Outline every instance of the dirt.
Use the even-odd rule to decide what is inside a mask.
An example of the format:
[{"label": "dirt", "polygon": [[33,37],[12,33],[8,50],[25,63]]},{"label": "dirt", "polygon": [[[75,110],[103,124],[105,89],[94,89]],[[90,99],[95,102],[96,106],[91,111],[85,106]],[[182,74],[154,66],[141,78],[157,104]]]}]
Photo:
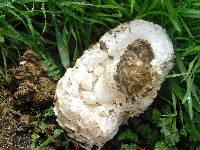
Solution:
[{"label": "dirt", "polygon": [[100,49],[103,50],[107,49],[106,44],[106,43],[102,41],[98,42],[100,43]]},{"label": "dirt", "polygon": [[154,54],[152,50],[151,46],[148,42],[148,41],[141,39],[137,39],[134,41],[129,45],[128,45],[127,49],[121,57],[120,61],[117,65],[117,73],[114,79],[118,82],[118,86],[121,91],[125,93],[131,97],[133,97],[132,93],[136,94],[149,82],[151,82],[155,74],[152,70],[152,66],[149,62],[154,58]]},{"label": "dirt", "polygon": [[55,84],[48,76],[47,71],[45,67],[41,62],[38,57],[33,51],[29,50],[24,53],[24,54],[20,59],[20,65],[14,68],[10,69],[10,73],[12,76],[12,81],[16,83],[17,85],[17,89],[14,93],[15,105],[19,107],[23,107],[23,109],[30,109],[30,106],[34,108],[41,108],[46,107],[51,105],[53,100],[55,88]]},{"label": "dirt", "polygon": [[147,40],[142,39],[138,38],[140,39],[137,39],[132,43],[129,45],[128,44],[127,50],[130,52],[134,52],[137,56],[137,58],[142,60],[145,63],[150,63],[152,59],[153,61],[154,57],[154,54],[150,44],[149,44]]},{"label": "dirt", "polygon": [[32,122],[37,120],[36,115],[49,107],[53,105],[53,100],[55,88],[55,83],[48,76],[47,71],[45,67],[42,63],[38,56],[32,51],[28,50],[19,58],[20,62],[18,66],[14,67],[9,70],[9,73],[12,79],[11,85],[7,86],[1,78],[0,81],[0,140],[0,150],[25,150],[30,149],[31,141],[31,136],[33,131]]},{"label": "dirt", "polygon": [[[31,142],[31,135],[29,132],[30,116],[26,116],[29,118],[25,118],[27,117],[19,112],[21,111],[15,109],[14,106],[14,101],[15,101],[12,93],[6,86],[6,85],[1,84],[3,83],[1,79],[0,81],[1,87],[0,94],[2,97],[1,101],[0,102],[0,149],[2,150],[6,150],[8,149],[13,150],[22,149],[26,149],[30,146]],[[21,142],[20,141],[23,137],[26,139]]]}]

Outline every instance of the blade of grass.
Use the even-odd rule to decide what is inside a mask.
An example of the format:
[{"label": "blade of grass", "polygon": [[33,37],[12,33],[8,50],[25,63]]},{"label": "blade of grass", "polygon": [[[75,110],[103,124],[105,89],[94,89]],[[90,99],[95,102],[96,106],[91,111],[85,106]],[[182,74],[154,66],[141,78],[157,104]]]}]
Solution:
[{"label": "blade of grass", "polygon": [[77,59],[79,54],[78,51],[77,45],[78,41],[77,43],[77,37],[73,27],[72,26],[71,24],[70,27],[70,32],[71,32],[73,37],[75,41],[75,47],[74,52],[73,63],[75,63]]},{"label": "blade of grass", "polygon": [[53,134],[53,135],[48,137],[46,141],[45,141],[36,148],[33,150],[42,150],[43,149],[48,145],[57,139],[61,134],[62,132],[63,134],[63,130],[59,129],[56,129]]},{"label": "blade of grass", "polygon": [[178,14],[183,17],[196,18],[200,18],[200,10],[191,9],[185,8],[178,8],[176,9]]},{"label": "blade of grass", "polygon": [[[69,34],[65,26],[63,27],[63,31],[61,35],[61,31],[60,33],[57,23],[57,20],[54,14],[52,14],[52,17],[55,30],[56,38],[57,45],[61,61],[64,68],[67,69],[70,65],[69,52],[68,47],[68,43],[67,43],[69,38]],[[54,11],[55,8],[54,7],[53,1],[50,0],[48,4],[49,9],[52,11]]]},{"label": "blade of grass", "polygon": [[130,4],[131,11],[130,9],[131,16],[133,13],[133,9],[135,5],[135,0],[131,0],[131,6]]},{"label": "blade of grass", "polygon": [[172,1],[170,0],[165,0],[165,5],[168,10],[170,17],[171,15],[172,20],[171,20],[173,24],[177,31],[181,32],[181,23],[179,21],[178,16],[175,9],[174,9],[172,5]]}]

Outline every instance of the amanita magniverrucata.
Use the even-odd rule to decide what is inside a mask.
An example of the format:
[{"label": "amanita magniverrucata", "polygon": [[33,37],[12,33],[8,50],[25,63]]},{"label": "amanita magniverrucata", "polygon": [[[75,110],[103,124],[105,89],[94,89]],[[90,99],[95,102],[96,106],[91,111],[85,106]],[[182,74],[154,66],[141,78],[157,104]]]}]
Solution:
[{"label": "amanita magniverrucata", "polygon": [[101,147],[106,142],[114,137],[118,130],[119,126],[127,121],[129,117],[132,117],[144,112],[153,101],[165,77],[173,66],[173,54],[174,52],[172,44],[165,31],[161,26],[142,20],[136,20],[126,23],[124,23],[104,34],[97,43],[84,52],[84,53],[77,61],[74,67],[68,69],[63,77],[59,80],[56,91],[56,100],[54,109],[59,125],[66,129],[69,137],[73,138],[85,144],[90,148],[94,145]]}]

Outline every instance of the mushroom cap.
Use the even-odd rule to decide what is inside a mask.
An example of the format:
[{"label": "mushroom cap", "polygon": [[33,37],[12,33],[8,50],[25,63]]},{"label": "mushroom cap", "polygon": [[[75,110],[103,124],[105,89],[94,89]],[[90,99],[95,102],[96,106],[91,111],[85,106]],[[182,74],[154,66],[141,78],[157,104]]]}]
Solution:
[{"label": "mushroom cap", "polygon": [[124,23],[104,34],[97,43],[84,52],[84,53],[77,61],[74,67],[67,69],[66,74],[58,81],[55,97],[56,95],[56,100],[54,109],[59,125],[67,130],[69,136],[83,143],[87,144],[88,148],[95,144],[100,147],[106,142],[114,137],[118,130],[119,126],[127,121],[129,117],[132,117],[144,112],[153,101],[167,73],[169,72],[173,65],[173,56],[174,52],[172,44],[166,33],[166,31],[160,26],[147,21],[140,20],[136,20],[126,23]]}]

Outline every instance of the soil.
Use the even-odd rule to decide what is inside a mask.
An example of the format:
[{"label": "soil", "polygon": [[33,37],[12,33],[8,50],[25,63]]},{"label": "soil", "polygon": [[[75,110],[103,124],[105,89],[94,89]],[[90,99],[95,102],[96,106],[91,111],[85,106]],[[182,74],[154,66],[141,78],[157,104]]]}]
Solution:
[{"label": "soil", "polygon": [[127,49],[121,57],[120,61],[117,65],[117,73],[114,79],[118,82],[118,86],[121,91],[127,94],[131,97],[133,98],[133,93],[138,93],[145,85],[153,80],[153,76],[157,74],[153,71],[151,63],[150,65],[150,61],[154,59],[154,54],[152,50],[151,45],[145,40],[139,38],[134,41],[129,45],[128,45]]},{"label": "soil", "polygon": [[[9,73],[12,79],[11,85],[7,86],[1,78],[0,81],[0,140],[0,150],[25,150],[30,149],[31,141],[31,136],[34,130],[31,123],[37,120],[37,114],[48,108],[53,105],[53,100],[55,88],[55,84],[53,80],[48,76],[47,71],[45,67],[41,62],[38,56],[31,50],[27,50],[24,55],[19,58],[20,62],[18,66],[10,69]],[[55,120],[55,125],[53,126],[58,126]]]},{"label": "soil", "polygon": [[30,109],[30,107],[41,109],[41,108],[50,106],[52,104],[54,95],[55,88],[55,84],[48,76],[47,71],[45,67],[41,62],[39,58],[33,51],[29,50],[24,53],[24,54],[20,59],[20,65],[14,68],[10,69],[10,73],[12,76],[12,80],[17,88],[13,93],[13,96],[15,100],[15,105],[24,109]]}]

